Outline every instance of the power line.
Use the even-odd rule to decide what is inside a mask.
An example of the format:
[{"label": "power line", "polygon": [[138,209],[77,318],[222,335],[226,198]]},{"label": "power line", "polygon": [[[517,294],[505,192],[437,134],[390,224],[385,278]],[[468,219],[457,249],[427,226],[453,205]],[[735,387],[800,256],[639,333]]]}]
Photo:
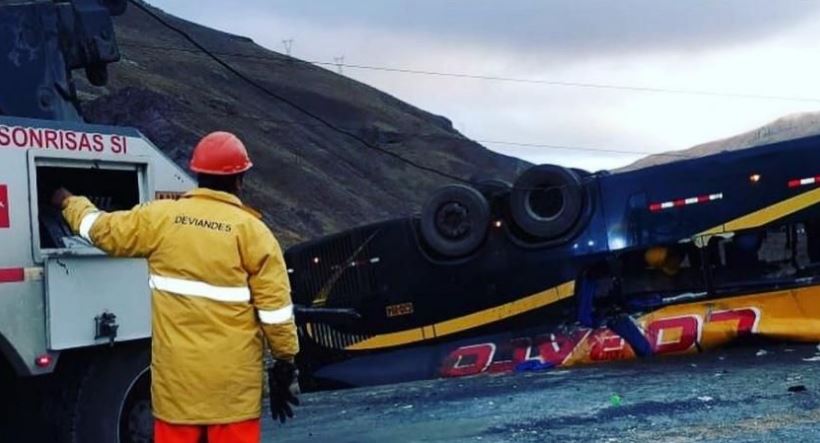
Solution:
[{"label": "power line", "polygon": [[462,178],[419,163],[370,143],[355,134],[337,127],[332,123],[317,115],[266,87],[258,82],[246,76],[203,46],[183,30],[169,23],[141,3],[136,0],[129,0],[130,3],[167,28],[179,34],[186,40],[207,55],[217,63],[247,83],[274,98],[290,106],[305,115],[319,122],[328,128],[360,142],[365,147],[382,153],[420,170],[426,171],[458,182],[470,184],[468,180]]},{"label": "power line", "polygon": [[[457,182],[472,185],[471,181],[416,162],[400,155],[372,144],[360,137],[339,127],[288,99],[278,94],[252,79],[246,76],[203,46],[186,32],[169,23],[136,0],[129,0],[129,2],[167,28],[179,34],[203,53],[230,72],[257,89],[290,106],[301,113],[310,117],[318,122],[323,126],[341,134],[345,135],[359,142],[364,146],[394,158],[417,169],[441,176]],[[546,189],[560,189],[569,185],[552,186]],[[592,178],[582,178],[582,183]],[[285,121],[290,124],[296,123],[291,121]],[[542,188],[532,188],[539,190],[545,190]],[[331,153],[336,157],[336,153]]]},{"label": "power line", "polygon": [[680,153],[668,152],[664,153],[660,153],[645,151],[627,150],[592,147],[583,147],[563,145],[515,142],[492,140],[483,140],[477,139],[476,142],[487,144],[493,144],[515,146],[541,148],[560,150],[580,151],[606,153],[610,153],[630,155],[650,155],[665,156],[687,158],[691,158],[691,156]]},{"label": "power line", "polygon": [[[419,133],[396,131],[390,131],[390,134],[406,137],[423,138],[441,138],[483,144],[492,144],[571,151],[620,154],[627,155],[647,155],[674,157],[684,159],[693,157],[679,152],[657,152],[621,149],[553,144],[477,139],[471,139],[456,134],[446,133]],[[206,112],[194,110],[186,110],[186,112],[209,117],[232,118],[243,120],[308,127],[326,127],[322,124],[313,123],[253,115],[210,112]],[[339,126],[335,127],[356,132],[362,128]]]},{"label": "power line", "polygon": [[[298,126],[306,126],[325,127],[324,125],[312,124],[305,122],[247,115],[198,111],[188,109],[185,113],[196,115],[200,115],[205,117],[228,118],[235,118],[257,122],[265,122]],[[477,141],[451,134],[426,134],[416,133],[396,132],[396,134],[413,137],[418,137],[447,138],[467,142],[475,142]],[[683,154],[667,153],[658,153],[627,151],[613,151],[611,152],[622,153],[665,156],[671,156],[683,158],[693,158]],[[565,146],[549,145],[534,145],[530,144],[528,146],[549,147],[559,149],[586,150],[586,148]],[[523,190],[538,190],[563,189],[568,185],[559,185],[546,188],[537,187],[531,188],[516,187],[516,189]],[[351,166],[350,161],[340,154],[336,153],[333,149],[324,149],[324,151]],[[580,183],[585,183],[591,181],[591,179],[582,178]],[[462,183],[473,185],[473,182],[463,181]],[[507,144],[520,145],[514,142],[506,142]],[[490,143],[503,143],[501,142],[487,142]],[[526,146],[529,144],[521,144]]]},{"label": "power line", "polygon": [[[461,73],[435,71],[352,64],[342,64],[341,67],[356,69],[421,75],[495,81],[518,83],[535,84],[564,87],[617,90],[637,92],[703,96],[748,99],[805,102],[820,103],[820,98],[812,98],[725,92],[666,88],[612,84],[593,83],[519,78]],[[315,62],[309,62],[318,65],[330,65],[334,63],[326,62]]]},{"label": "power line", "polygon": [[[309,61],[297,59],[290,59],[286,61],[322,66],[386,72],[440,77],[531,84],[561,87],[614,90],[648,93],[656,93],[759,100],[820,103],[820,98],[786,96],[688,89],[664,88],[659,87],[583,82],[520,78],[488,75],[415,69],[345,63],[338,60],[330,61]],[[221,56],[251,59],[281,63],[286,62],[284,58],[262,55],[224,52],[213,52]],[[196,52],[185,48],[124,43],[124,46],[140,47],[147,49],[188,52]]]},{"label": "power line", "polygon": [[[557,150],[591,152],[633,155],[652,155],[685,158],[691,158],[691,156],[679,153],[669,152],[661,152],[607,148],[590,147],[571,145],[563,145],[543,143],[522,142],[493,140],[475,139],[471,140],[480,143],[526,147],[533,147]],[[274,123],[292,124],[299,126],[314,126],[327,127],[325,123],[313,124],[288,120],[237,114],[200,113],[207,115],[213,115]],[[206,56],[209,56],[198,50],[184,48],[156,46],[126,43],[120,45],[152,50],[162,50],[179,51]],[[468,141],[468,138],[449,134],[427,134],[398,132],[399,135],[419,137],[442,137]],[[267,60],[280,63],[285,61],[269,57],[253,56],[245,54],[215,53],[221,55],[247,56],[251,58],[263,58]],[[362,128],[347,127],[334,125],[336,128],[355,131]],[[309,64],[309,62],[297,60],[302,63]]]}]

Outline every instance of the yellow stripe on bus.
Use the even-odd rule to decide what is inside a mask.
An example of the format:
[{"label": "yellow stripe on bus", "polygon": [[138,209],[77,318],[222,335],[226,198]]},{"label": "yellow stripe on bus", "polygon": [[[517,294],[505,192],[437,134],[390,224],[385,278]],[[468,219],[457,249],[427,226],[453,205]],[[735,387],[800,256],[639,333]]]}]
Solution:
[{"label": "yellow stripe on bus", "polygon": [[813,190],[782,201],[775,204],[740,217],[697,234],[696,236],[705,236],[745,229],[759,227],[786,216],[809,207],[820,202],[820,187]]},{"label": "yellow stripe on bus", "polygon": [[535,310],[569,297],[574,294],[574,281],[570,281],[553,288],[501,305],[456,318],[425,326],[386,334],[377,335],[355,344],[349,346],[345,349],[350,351],[376,349],[397,346],[418,342],[429,339],[453,334],[506,319],[521,314]]}]

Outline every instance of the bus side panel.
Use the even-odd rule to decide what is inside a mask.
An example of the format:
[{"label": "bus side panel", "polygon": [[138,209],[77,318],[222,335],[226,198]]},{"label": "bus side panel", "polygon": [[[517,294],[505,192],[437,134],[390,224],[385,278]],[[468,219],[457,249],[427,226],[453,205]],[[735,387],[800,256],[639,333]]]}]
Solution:
[{"label": "bus side panel", "polygon": [[691,238],[701,232],[715,228],[733,220],[793,198],[814,188],[801,186],[793,187],[788,184],[796,179],[818,176],[820,172],[820,137],[814,136],[760,147],[729,152],[601,177],[601,186],[610,246],[612,250],[676,242]]}]

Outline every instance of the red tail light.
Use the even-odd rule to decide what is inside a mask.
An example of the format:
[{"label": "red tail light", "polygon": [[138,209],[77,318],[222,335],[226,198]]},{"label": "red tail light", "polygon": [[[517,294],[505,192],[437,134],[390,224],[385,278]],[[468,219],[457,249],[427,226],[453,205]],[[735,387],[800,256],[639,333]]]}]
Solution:
[{"label": "red tail light", "polygon": [[35,365],[41,368],[45,368],[49,367],[53,363],[53,359],[51,355],[47,354],[43,354],[35,358]]}]

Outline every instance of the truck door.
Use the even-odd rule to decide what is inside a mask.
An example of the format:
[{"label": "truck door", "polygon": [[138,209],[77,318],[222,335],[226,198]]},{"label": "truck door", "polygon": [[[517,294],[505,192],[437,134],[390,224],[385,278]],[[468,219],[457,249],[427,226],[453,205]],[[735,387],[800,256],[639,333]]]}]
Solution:
[{"label": "truck door", "polygon": [[58,211],[50,206],[51,193],[61,185],[76,194],[86,196],[101,209],[107,211],[125,210],[149,200],[153,194],[151,158],[136,156],[109,158],[103,157],[85,158],[75,154],[70,156],[31,150],[28,155],[33,253],[35,262],[42,263],[45,271],[45,292],[47,339],[49,349],[60,350],[150,337],[150,296],[147,264],[144,259],[127,259],[111,258],[71,232]]}]

